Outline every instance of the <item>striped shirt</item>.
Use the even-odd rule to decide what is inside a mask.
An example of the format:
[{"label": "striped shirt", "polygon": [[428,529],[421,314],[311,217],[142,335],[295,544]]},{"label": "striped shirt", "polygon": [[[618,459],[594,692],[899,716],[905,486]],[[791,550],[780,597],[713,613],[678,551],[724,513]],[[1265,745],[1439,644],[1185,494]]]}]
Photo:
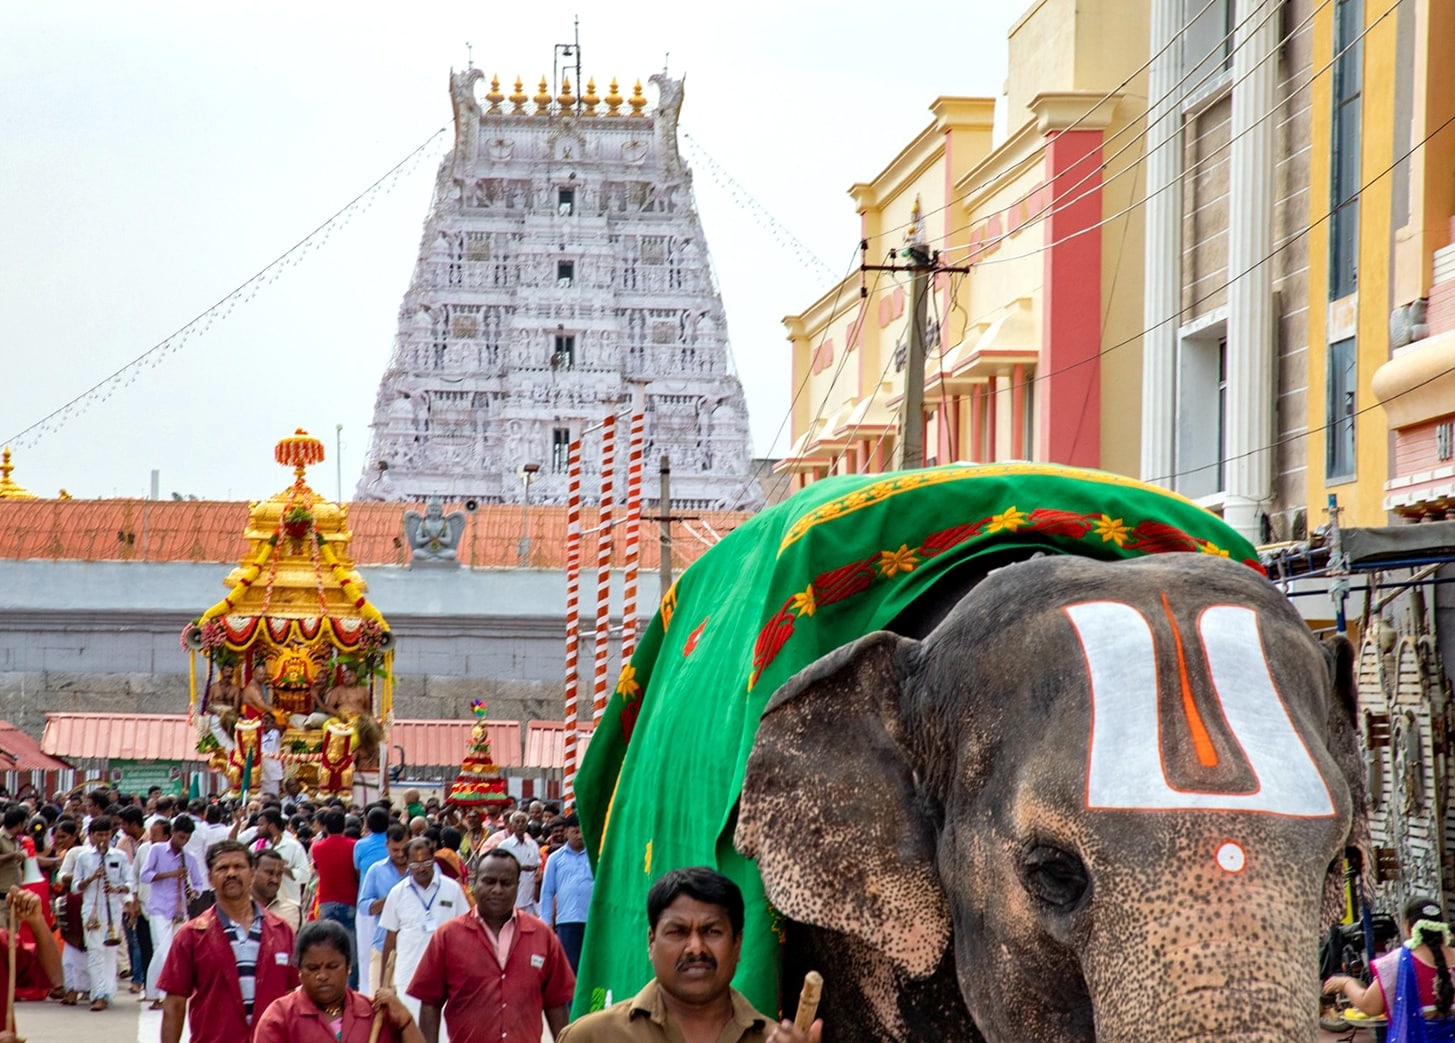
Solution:
[{"label": "striped shirt", "polygon": [[261,944],[264,918],[263,910],[254,901],[251,927],[245,932],[242,925],[230,920],[219,905],[214,907],[216,917],[229,941],[236,962],[238,977],[246,1015],[251,1021],[256,989],[256,966]]}]

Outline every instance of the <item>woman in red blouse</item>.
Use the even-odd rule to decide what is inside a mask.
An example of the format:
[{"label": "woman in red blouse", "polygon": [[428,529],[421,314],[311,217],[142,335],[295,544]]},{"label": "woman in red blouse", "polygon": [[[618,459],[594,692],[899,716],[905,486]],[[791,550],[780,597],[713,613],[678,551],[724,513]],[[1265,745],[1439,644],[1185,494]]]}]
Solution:
[{"label": "woman in red blouse", "polygon": [[347,987],[351,960],[351,940],[347,931],[335,921],[321,920],[307,923],[298,934],[295,950],[301,985],[298,989],[270,1005],[255,1026],[254,1043],[369,1043],[376,1009],[385,1012],[378,1043],[424,1043],[423,1033],[392,988],[377,989],[372,1000]]}]

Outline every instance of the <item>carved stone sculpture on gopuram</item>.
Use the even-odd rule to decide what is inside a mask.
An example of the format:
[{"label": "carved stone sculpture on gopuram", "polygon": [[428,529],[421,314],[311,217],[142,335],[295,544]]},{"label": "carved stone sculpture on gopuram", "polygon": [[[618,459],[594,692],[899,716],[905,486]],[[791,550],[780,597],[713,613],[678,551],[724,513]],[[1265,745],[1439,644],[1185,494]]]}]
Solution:
[{"label": "carved stone sculpture on gopuram", "polygon": [[674,505],[690,509],[757,509],[763,496],[751,474],[748,418],[742,387],[730,364],[726,319],[694,198],[692,177],[679,152],[677,134],[684,82],[662,72],[648,78],[658,97],[653,108],[639,79],[624,89],[614,77],[602,94],[594,77],[581,86],[573,65],[552,85],[543,76],[532,96],[519,76],[510,87],[472,67],[448,77],[456,129],[454,149],[442,160],[411,283],[404,296],[393,351],[378,388],[370,447],[355,496],[366,500],[519,503],[527,491],[517,473],[527,463],[540,465],[528,495],[540,505],[566,502],[568,444],[583,435],[583,490],[598,489],[602,454],[589,432],[608,414],[626,411],[637,395],[646,413],[644,459],[670,458]]}]

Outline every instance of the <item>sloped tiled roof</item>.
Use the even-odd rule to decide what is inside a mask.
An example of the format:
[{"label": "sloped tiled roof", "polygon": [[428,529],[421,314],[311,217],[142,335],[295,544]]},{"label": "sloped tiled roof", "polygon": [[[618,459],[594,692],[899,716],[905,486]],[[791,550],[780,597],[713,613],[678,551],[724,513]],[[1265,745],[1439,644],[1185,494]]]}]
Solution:
[{"label": "sloped tiled roof", "polygon": [[[238,563],[248,547],[242,535],[250,512],[247,502],[109,499],[101,500],[0,500],[0,559]],[[424,510],[421,504],[363,503],[348,504],[348,525],[353,534],[351,556],[361,565],[405,564],[410,557],[401,522],[405,510]],[[459,557],[463,564],[487,567],[517,566],[524,514],[520,505],[484,505],[466,526]],[[674,566],[680,568],[698,559],[710,543],[750,517],[741,512],[706,512],[672,524]],[[537,505],[530,510],[530,567],[561,568],[565,565],[567,508]],[[644,516],[639,529],[640,568],[658,569],[660,525],[656,520]],[[597,508],[582,508],[584,562],[595,563]],[[625,560],[624,527],[618,524],[612,563],[619,568]]]},{"label": "sloped tiled roof", "polygon": [[[75,760],[153,760],[201,762],[202,758],[195,752],[198,733],[183,714],[48,713],[38,755],[50,759],[47,755]],[[390,745],[402,747],[407,765],[419,767],[458,767],[468,747],[473,719],[399,719],[394,722]],[[530,721],[528,734],[556,732],[557,743],[523,743],[519,721],[486,721],[494,760],[503,768],[561,768],[560,738],[565,726],[559,722]],[[59,770],[70,765],[10,768],[5,762],[4,753],[9,748],[5,722],[0,722],[0,770]],[[537,761],[532,756],[555,758]]]},{"label": "sloped tiled roof", "polygon": [[[467,750],[474,721],[469,719],[395,719],[390,743],[403,747],[407,765],[433,767],[459,765]],[[493,761],[502,768],[522,767],[521,725],[515,721],[486,721]]]},{"label": "sloped tiled roof", "polygon": [[[532,720],[528,722],[526,736],[526,763],[545,767],[560,768],[564,767],[564,746],[566,727],[564,722]],[[582,762],[591,739],[591,729],[587,728],[578,736],[577,751],[577,766]]]},{"label": "sloped tiled roof", "polygon": [[16,771],[20,772],[39,771],[43,772],[69,770],[69,765],[48,755],[37,742],[22,730],[5,720],[0,720],[0,771]]}]

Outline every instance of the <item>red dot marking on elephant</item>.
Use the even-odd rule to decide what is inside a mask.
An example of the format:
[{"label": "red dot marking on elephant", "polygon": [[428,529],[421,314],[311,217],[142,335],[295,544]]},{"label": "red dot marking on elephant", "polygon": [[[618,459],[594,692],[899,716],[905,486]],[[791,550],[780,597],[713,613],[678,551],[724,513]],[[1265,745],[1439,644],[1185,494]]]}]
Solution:
[{"label": "red dot marking on elephant", "polygon": [[1218,849],[1215,856],[1218,867],[1231,874],[1236,874],[1242,872],[1246,864],[1246,855],[1242,847],[1234,841],[1226,841]]}]

